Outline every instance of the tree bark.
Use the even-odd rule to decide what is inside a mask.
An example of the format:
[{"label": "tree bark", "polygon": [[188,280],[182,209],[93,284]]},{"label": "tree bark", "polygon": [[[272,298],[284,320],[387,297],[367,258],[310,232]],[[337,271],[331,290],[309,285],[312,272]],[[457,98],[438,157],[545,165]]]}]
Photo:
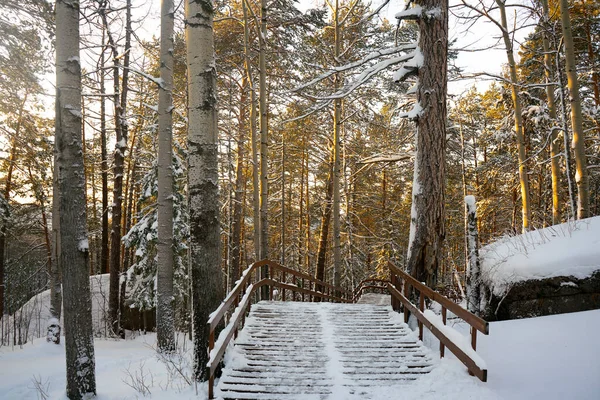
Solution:
[{"label": "tree bark", "polygon": [[576,167],[575,178],[577,189],[577,218],[581,219],[589,217],[589,181],[587,169],[587,163],[585,151],[585,135],[583,127],[581,104],[577,74],[573,40],[567,0],[559,0],[564,42],[566,66],[567,82],[571,107],[571,120],[573,132],[573,139],[572,146],[574,150],[574,154]]},{"label": "tree bark", "polygon": [[[266,76],[266,48],[267,26],[267,0],[261,0],[260,28],[259,45],[259,111],[260,141],[260,254],[259,259],[267,259],[269,256],[269,244],[268,195],[269,191],[268,170],[268,112],[267,99]],[[267,299],[269,294],[267,285],[261,288],[261,299]],[[264,265],[261,269],[261,278],[268,278],[268,267]]]},{"label": "tree bark", "polygon": [[560,185],[559,134],[559,130],[556,126],[557,117],[555,100],[554,95],[555,85],[553,85],[553,65],[550,50],[550,31],[551,27],[549,20],[548,0],[541,0],[543,12],[543,19],[542,24],[544,33],[543,38],[544,62],[544,66],[546,82],[546,93],[550,118],[553,122],[553,127],[551,133],[550,149],[551,163],[552,197],[552,219],[553,225],[560,223],[561,219],[560,199],[559,192]]},{"label": "tree bark", "polygon": [[496,0],[501,16],[502,35],[506,50],[511,82],[511,91],[514,108],[515,128],[518,151],[519,175],[521,191],[523,232],[529,231],[530,227],[531,212],[530,209],[530,194],[528,172],[526,161],[526,153],[521,105],[518,93],[516,64],[514,58],[514,53],[511,39],[508,30],[505,4],[505,0]]},{"label": "tree bark", "polygon": [[213,20],[214,6],[211,0],[186,0],[186,31],[189,105],[188,114],[188,198],[190,217],[190,265],[193,308],[194,352],[194,375],[196,380],[204,380],[208,378],[205,367],[208,360],[208,331],[206,323],[210,313],[216,309],[223,298],[222,273],[220,265],[220,229],[219,220],[217,112],[216,87],[216,74],[213,39]]},{"label": "tree bark", "polygon": [[[333,207],[332,211],[333,227],[333,285],[339,288],[341,280],[341,268],[340,219],[340,180],[341,170],[340,149],[341,117],[342,99],[334,99],[334,112],[333,125],[334,129],[333,136]],[[334,12],[334,58],[338,64],[341,48],[341,32],[339,18],[339,0],[336,0]],[[341,79],[340,74],[336,74],[334,78],[334,89],[336,93],[339,88]]]},{"label": "tree bark", "polygon": [[247,97],[248,81],[247,77],[242,77],[242,83],[239,113],[236,170],[235,187],[233,211],[232,236],[231,253],[229,277],[229,288],[233,288],[236,281],[240,278],[241,268],[242,231],[243,215],[243,202],[244,186],[245,182],[244,177],[245,142],[247,111]]},{"label": "tree bark", "polygon": [[[321,281],[325,281],[325,269],[327,248],[328,240],[329,228],[331,221],[333,189],[333,163],[330,167],[330,175],[327,184],[327,190],[323,214],[322,217],[317,256],[316,279]],[[320,286],[316,286],[316,291],[321,291],[324,289]]]},{"label": "tree bark", "polygon": [[104,52],[105,40],[105,27],[103,27],[102,36],[102,45],[100,57],[100,121],[101,155],[101,170],[102,192],[102,205],[101,228],[101,269],[102,273],[109,273],[109,230],[108,207],[108,171],[107,138],[106,123],[105,74],[104,70],[105,64]]},{"label": "tree bark", "polygon": [[468,258],[466,278],[467,286],[467,309],[476,315],[480,314],[480,275],[479,242],[477,224],[476,204],[474,196],[465,196],[465,200],[467,220],[467,240]]},{"label": "tree bark", "polygon": [[158,352],[168,352],[175,351],[173,288],[174,253],[173,252],[173,188],[172,155],[173,68],[174,62],[173,57],[174,5],[172,0],[163,0],[161,4],[161,22],[160,71],[161,83],[159,87],[158,121],[159,126],[158,173],[158,200],[157,209],[158,227],[157,250],[157,307],[156,311]]},{"label": "tree bark", "polygon": [[418,21],[420,34],[418,46],[423,56],[423,63],[418,72],[418,80],[417,101],[422,111],[417,119],[416,150],[412,195],[411,224],[408,249],[407,268],[410,274],[433,288],[437,281],[437,272],[441,262],[443,241],[445,236],[444,218],[445,178],[446,102],[448,33],[448,4],[446,0],[420,0],[415,3],[426,11],[440,10],[433,18],[423,17]]},{"label": "tree bark", "polygon": [[79,2],[58,0],[56,4],[56,80],[56,136],[58,180],[59,186],[60,248],[59,259],[62,269],[67,377],[67,395],[71,400],[86,398],[96,393],[95,364],[92,329],[91,301],[89,275],[89,252],[86,221],[85,194],[85,183],[82,153],[81,128],[82,124],[81,111],[81,71],[79,57]]}]

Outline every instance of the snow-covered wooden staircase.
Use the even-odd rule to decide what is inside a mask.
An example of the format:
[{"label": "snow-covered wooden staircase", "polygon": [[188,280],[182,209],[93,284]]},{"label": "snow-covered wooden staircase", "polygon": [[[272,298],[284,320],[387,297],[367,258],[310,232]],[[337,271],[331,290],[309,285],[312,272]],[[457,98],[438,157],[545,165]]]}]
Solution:
[{"label": "snow-covered wooden staircase", "polygon": [[417,337],[401,320],[399,314],[393,312],[390,306],[354,304],[282,302],[263,301],[253,305],[244,327],[236,341],[234,348],[229,350],[229,356],[215,394],[218,399],[378,399],[376,388],[405,384],[432,370],[432,360],[429,351],[420,344]]}]

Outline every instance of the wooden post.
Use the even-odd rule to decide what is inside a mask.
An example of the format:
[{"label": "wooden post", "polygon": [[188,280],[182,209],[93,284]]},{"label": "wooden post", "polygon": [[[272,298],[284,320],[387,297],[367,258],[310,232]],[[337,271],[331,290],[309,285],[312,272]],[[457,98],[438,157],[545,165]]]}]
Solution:
[{"label": "wooden post", "polygon": [[[425,298],[423,292],[420,292],[419,295],[419,309],[422,313],[424,310],[424,302]],[[419,331],[419,338],[422,342],[423,338],[423,323],[419,321],[418,323]]]},{"label": "wooden post", "polygon": [[[282,288],[282,301],[284,301],[285,303],[286,299],[285,288]],[[284,272],[282,272],[282,283],[286,283],[286,273]]]},{"label": "wooden post", "polygon": [[471,327],[471,343],[473,350],[476,350],[477,335],[477,331],[475,327]]},{"label": "wooden post", "polygon": [[[447,317],[447,311],[446,307],[442,306],[442,320],[444,325],[446,325]],[[445,354],[445,347],[443,343],[441,341],[440,344],[440,358],[443,358]]]},{"label": "wooden post", "polygon": [[[211,372],[209,367],[207,367],[208,371],[209,378],[208,383],[208,398],[213,400],[214,396],[213,390],[214,382],[214,377],[212,373]],[[214,346],[214,341],[215,337],[214,330],[213,330],[209,327],[210,332],[209,333],[209,355],[212,350],[213,350]]]},{"label": "wooden post", "polygon": [[[408,283],[405,279],[403,282],[403,284],[404,296],[408,299],[410,299],[409,295],[410,287]],[[406,306],[403,307],[404,321],[406,323],[408,323],[409,317],[409,312]]]},{"label": "wooden post", "polygon": [[[301,278],[301,287],[304,288],[304,278]],[[303,302],[305,301],[304,297],[304,293],[301,293],[301,301]]]}]

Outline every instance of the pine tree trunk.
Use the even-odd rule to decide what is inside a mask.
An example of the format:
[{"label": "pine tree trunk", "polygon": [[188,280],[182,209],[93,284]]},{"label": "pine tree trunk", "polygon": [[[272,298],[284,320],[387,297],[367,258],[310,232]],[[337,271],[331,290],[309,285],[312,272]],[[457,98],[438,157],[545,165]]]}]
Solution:
[{"label": "pine tree trunk", "polygon": [[571,118],[573,133],[573,139],[572,146],[574,150],[575,162],[576,166],[575,179],[577,187],[577,218],[581,219],[589,217],[589,181],[587,169],[587,163],[585,151],[585,134],[583,127],[581,104],[574,51],[573,37],[571,27],[568,4],[567,0],[559,0],[561,15],[561,19],[565,52],[567,83],[571,108]]},{"label": "pine tree trunk", "polygon": [[174,5],[172,0],[163,0],[161,6],[161,22],[160,69],[161,84],[159,88],[158,120],[159,126],[158,175],[158,203],[157,208],[158,228],[157,251],[157,307],[156,311],[158,351],[167,353],[175,350],[174,327],[173,273],[174,265],[173,240],[173,193],[172,152],[173,68],[174,62],[173,57]]},{"label": "pine tree trunk", "polygon": [[511,90],[514,109],[515,127],[518,151],[519,175],[521,191],[523,232],[529,231],[530,227],[531,212],[530,209],[530,194],[528,172],[526,161],[526,153],[521,105],[518,95],[519,90],[517,84],[518,80],[516,66],[512,44],[513,43],[508,30],[505,4],[505,0],[496,0],[501,16],[502,34],[506,50],[511,82]]},{"label": "pine tree trunk", "polygon": [[249,55],[250,52],[249,39],[248,12],[246,6],[246,2],[242,2],[244,22],[244,65],[250,86],[251,99],[250,100],[250,114],[251,140],[252,162],[253,201],[253,230],[254,252],[254,257],[257,262],[260,258],[260,202],[259,179],[258,144],[256,118],[257,113],[256,106],[256,95],[254,81],[252,78]]},{"label": "pine tree trunk", "polygon": [[551,134],[550,150],[551,162],[552,196],[552,220],[553,224],[559,224],[561,220],[560,198],[559,194],[560,178],[560,170],[559,129],[555,128],[557,120],[557,115],[554,95],[555,85],[553,85],[553,65],[550,50],[550,31],[551,27],[549,20],[548,0],[541,0],[543,12],[542,23],[544,34],[543,39],[544,61],[544,66],[546,81],[546,93],[549,113],[553,126]]},{"label": "pine tree trunk", "polygon": [[[268,118],[266,76],[266,48],[267,26],[267,0],[261,0],[260,28],[259,47],[259,106],[260,146],[260,254],[259,259],[265,259],[269,258],[269,228],[268,211],[269,207],[268,202],[269,185],[268,176]],[[266,285],[261,288],[261,299],[267,299],[270,291]],[[268,278],[268,267],[264,265],[261,269],[261,278]]]},{"label": "pine tree trunk", "polygon": [[81,128],[82,124],[81,111],[81,72],[79,58],[79,3],[58,0],[56,6],[56,69],[57,73],[56,118],[56,136],[58,180],[59,186],[60,246],[59,261],[62,267],[66,358],[67,372],[67,395],[71,400],[86,398],[96,393],[94,348],[93,343],[90,287],[89,274],[89,253],[86,220],[85,197],[85,183],[82,153]]},{"label": "pine tree trunk", "polygon": [[[333,189],[333,165],[330,166],[330,174],[327,185],[327,190],[324,209],[322,217],[317,256],[316,279],[325,282],[325,269],[327,248],[328,240],[329,228],[331,221]],[[322,286],[317,286],[316,291],[323,291]]]},{"label": "pine tree trunk", "polygon": [[[333,218],[333,285],[339,288],[341,280],[341,268],[340,217],[340,180],[341,170],[340,149],[341,117],[342,99],[334,99],[334,117],[333,124],[334,128],[333,137],[333,144],[334,148],[333,155]],[[334,58],[337,62],[339,58],[341,50],[341,34],[339,18],[339,0],[336,0],[334,12]],[[337,91],[340,86],[341,76],[337,73],[334,78],[334,90]]]},{"label": "pine tree trunk", "polygon": [[216,86],[216,75],[213,40],[213,3],[209,0],[196,1],[188,0],[186,4],[186,31],[189,105],[188,114],[188,199],[190,218],[190,265],[193,308],[194,354],[194,375],[196,380],[206,380],[208,376],[205,366],[208,361],[208,334],[207,321],[210,313],[216,309],[223,298],[222,274],[220,263],[220,238],[218,176],[218,146]]},{"label": "pine tree trunk", "polygon": [[232,234],[231,255],[229,277],[229,288],[233,288],[236,281],[240,278],[241,266],[242,233],[243,205],[244,184],[245,184],[244,176],[245,142],[247,111],[247,98],[248,80],[245,76],[242,80],[242,91],[240,99],[237,150],[236,174],[233,213]]},{"label": "pine tree trunk", "polygon": [[415,3],[425,10],[439,9],[440,13],[434,18],[422,18],[418,21],[420,34],[418,46],[423,55],[423,64],[418,71],[419,85],[416,98],[423,112],[417,119],[416,150],[412,197],[411,220],[407,262],[407,268],[410,274],[430,287],[434,287],[437,281],[437,272],[441,262],[443,241],[445,236],[444,217],[446,116],[447,55],[448,43],[448,4],[446,0],[420,0]]},{"label": "pine tree trunk", "polygon": [[108,170],[107,139],[106,123],[105,74],[104,70],[105,64],[104,52],[105,40],[105,27],[103,27],[102,36],[102,46],[100,58],[100,122],[101,154],[101,170],[102,192],[102,205],[101,228],[101,269],[102,273],[109,273],[109,230],[108,207]]},{"label": "pine tree trunk", "polygon": [[112,334],[115,336],[119,335],[119,280],[121,251],[121,236],[123,176],[124,168],[124,156],[127,149],[127,137],[122,135],[128,133],[123,131],[123,111],[121,107],[120,82],[120,57],[116,43],[110,31],[105,8],[100,8],[99,13],[103,21],[104,27],[107,33],[108,42],[113,58],[113,95],[114,109],[115,137],[116,141],[114,155],[114,165],[113,169],[114,181],[113,188],[112,221],[110,235],[109,270],[109,289],[108,312],[109,324]]}]

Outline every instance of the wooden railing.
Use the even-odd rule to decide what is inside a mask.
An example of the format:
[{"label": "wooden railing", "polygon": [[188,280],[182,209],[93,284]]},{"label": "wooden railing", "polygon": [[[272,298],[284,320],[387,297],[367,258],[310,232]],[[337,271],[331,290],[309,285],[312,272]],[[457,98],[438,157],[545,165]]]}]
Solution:
[{"label": "wooden railing", "polygon": [[387,284],[391,281],[377,278],[368,278],[363,280],[358,284],[353,292],[352,302],[355,303],[360,299],[365,292],[378,292],[384,294],[388,293]]},{"label": "wooden railing", "polygon": [[[288,300],[343,302],[352,302],[353,293],[318,280],[307,274],[293,270],[268,260],[263,260],[253,264],[245,270],[241,278],[219,307],[211,315],[207,323],[209,331],[209,361],[206,366],[209,378],[208,387],[208,399],[214,399],[214,374],[217,367],[224,355],[227,346],[233,338],[237,337],[238,330],[243,323],[248,308],[258,296],[259,288],[267,285],[270,300],[277,298],[284,301],[288,299],[287,292],[292,296]],[[227,325],[220,333],[217,341],[215,343],[215,333],[216,329],[224,318],[229,312],[232,312]],[[268,267],[268,278],[260,279],[259,268]],[[275,288],[281,289],[280,293],[275,294]]]},{"label": "wooden railing", "polygon": [[[417,317],[419,330],[419,339],[423,340],[423,326],[427,327],[440,341],[440,356],[444,357],[446,347],[461,361],[466,365],[470,373],[476,376],[483,382],[487,382],[487,370],[476,353],[477,331],[489,335],[489,323],[468,311],[444,296],[423,284],[393,264],[389,263],[391,282],[387,285],[392,298],[402,303],[404,310],[404,320],[408,323],[409,314],[407,310]],[[448,336],[448,332],[445,328],[448,310],[470,325],[472,351],[459,343],[455,339]],[[442,326],[438,325],[425,315],[425,297],[441,305]],[[409,300],[412,286],[419,294],[419,307],[413,305]],[[397,303],[393,302],[393,307],[397,310]]]}]

